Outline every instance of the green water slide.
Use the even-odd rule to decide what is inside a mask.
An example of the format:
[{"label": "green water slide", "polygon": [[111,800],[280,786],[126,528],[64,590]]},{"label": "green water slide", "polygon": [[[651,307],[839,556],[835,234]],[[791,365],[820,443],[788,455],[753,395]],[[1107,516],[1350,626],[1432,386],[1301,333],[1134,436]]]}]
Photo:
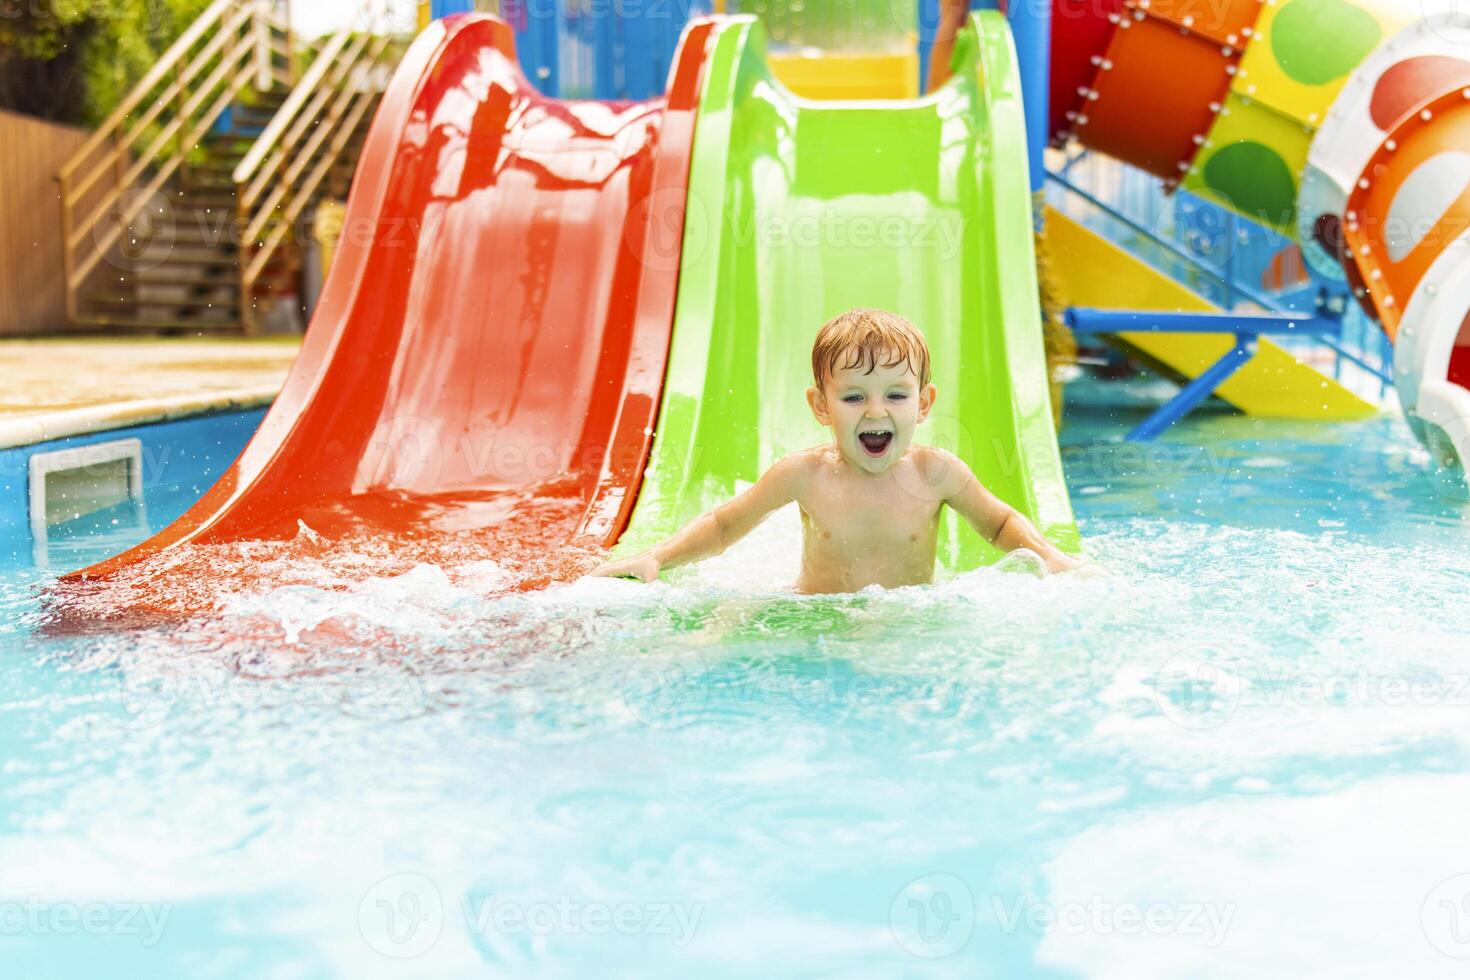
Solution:
[{"label": "green water slide", "polygon": [[[955,49],[956,76],[935,94],[905,102],[811,102],[793,96],[774,79],[767,65],[763,28],[752,18],[736,18],[716,38],[697,120],[673,338],[653,453],[620,554],[648,547],[749,484],[784,454],[831,439],[807,409],[811,342],[823,321],[851,307],[878,307],[898,312],[922,328],[931,346],[938,401],[916,440],[948,448],[963,457],[990,489],[1032,519],[1056,545],[1075,552],[1079,540],[1063,478],[1050,406],[1038,300],[1020,89],[1009,30],[1000,14],[975,14]],[[950,511],[941,530],[940,562],[956,572],[994,560],[995,551]]]}]

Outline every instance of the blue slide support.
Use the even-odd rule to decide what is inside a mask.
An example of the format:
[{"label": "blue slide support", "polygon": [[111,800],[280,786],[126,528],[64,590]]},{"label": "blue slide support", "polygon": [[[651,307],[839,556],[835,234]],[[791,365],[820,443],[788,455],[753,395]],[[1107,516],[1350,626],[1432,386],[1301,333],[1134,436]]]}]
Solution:
[{"label": "blue slide support", "polygon": [[456,14],[473,12],[474,8],[473,0],[430,0],[431,16],[435,19],[441,18]]},{"label": "blue slide support", "polygon": [[1044,153],[1048,138],[1049,86],[1052,6],[1048,0],[1008,0],[1008,17],[1016,45],[1027,137],[1030,184],[1033,194],[1043,190],[1046,175]]},{"label": "blue slide support", "polygon": [[1282,314],[1176,313],[1153,311],[1125,311],[1075,307],[1066,312],[1066,322],[1076,335],[1135,333],[1210,333],[1233,334],[1236,341],[1230,350],[1130,432],[1126,441],[1151,441],[1195,409],[1254,355],[1261,335],[1330,337],[1340,332],[1340,322],[1328,318]]}]

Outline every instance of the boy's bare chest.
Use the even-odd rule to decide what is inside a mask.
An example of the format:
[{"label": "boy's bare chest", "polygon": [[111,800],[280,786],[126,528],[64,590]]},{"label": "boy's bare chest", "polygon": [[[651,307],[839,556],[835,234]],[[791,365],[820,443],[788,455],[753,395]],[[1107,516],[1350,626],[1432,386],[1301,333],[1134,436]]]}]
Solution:
[{"label": "boy's bare chest", "polygon": [[907,491],[896,481],[874,486],[860,486],[844,481],[819,481],[801,503],[807,530],[819,540],[837,543],[873,545],[910,543],[925,540],[933,535],[937,525],[941,502]]}]

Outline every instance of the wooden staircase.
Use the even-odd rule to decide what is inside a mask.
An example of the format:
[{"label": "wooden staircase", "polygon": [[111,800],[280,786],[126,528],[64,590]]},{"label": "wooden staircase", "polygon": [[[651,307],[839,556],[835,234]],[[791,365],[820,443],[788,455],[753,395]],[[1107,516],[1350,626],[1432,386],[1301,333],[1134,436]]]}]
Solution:
[{"label": "wooden staircase", "polygon": [[298,296],[314,211],[320,200],[345,198],[397,46],[371,34],[343,32],[305,52],[312,61],[297,77],[290,36],[265,3],[254,0],[218,0],[172,48],[61,173],[69,316],[76,325],[128,332],[192,333],[257,331],[277,304]]},{"label": "wooden staircase", "polygon": [[[212,133],[200,142],[201,162],[185,165],[160,195],[156,205],[132,217],[125,239],[130,245],[109,259],[107,274],[96,277],[81,293],[78,322],[132,330],[177,333],[213,331],[240,332],[248,327],[242,309],[240,230],[237,219],[239,194],[232,175],[290,94],[290,89],[279,88],[256,94],[252,104],[232,106],[228,127]],[[319,199],[345,199],[371,119],[371,112],[365,114],[298,223],[297,233],[276,250],[256,284],[251,319],[257,323],[279,298],[299,295],[305,234],[309,234],[311,213]],[[318,150],[311,163],[319,163],[325,151]]]}]

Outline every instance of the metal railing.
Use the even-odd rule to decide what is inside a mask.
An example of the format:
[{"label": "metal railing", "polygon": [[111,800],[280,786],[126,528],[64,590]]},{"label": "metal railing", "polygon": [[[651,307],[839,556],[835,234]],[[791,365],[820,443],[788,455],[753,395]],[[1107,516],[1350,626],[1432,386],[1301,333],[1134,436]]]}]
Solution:
[{"label": "metal railing", "polygon": [[[1190,270],[1193,279],[1208,283],[1223,295],[1222,308],[1237,311],[1243,302],[1258,311],[1312,317],[1321,312],[1297,310],[1266,293],[1240,281],[1234,262],[1234,247],[1227,247],[1225,263],[1219,267],[1212,266],[1073,182],[1064,167],[1060,172],[1048,171],[1045,178],[1051,185],[1089,206],[1095,212],[1133,233],[1171,262]],[[1391,350],[1379,331],[1370,324],[1367,330],[1355,329],[1356,350],[1346,342],[1344,321],[1352,319],[1353,309],[1335,311],[1341,329],[1336,337],[1314,332],[1309,341],[1326,349],[1336,360],[1333,373],[1340,381],[1342,363],[1346,362],[1367,373],[1376,381],[1381,399],[1391,384]],[[1237,236],[1235,214],[1228,213],[1228,242],[1233,244]],[[1165,274],[1179,278],[1166,268]]]},{"label": "metal railing", "polygon": [[232,173],[236,204],[236,225],[241,248],[240,267],[241,324],[248,334],[255,326],[255,299],[262,277],[331,172],[340,164],[355,132],[385,86],[391,66],[388,54],[397,47],[387,38],[348,30],[329,37],[293,91]]},{"label": "metal railing", "polygon": [[191,152],[236,99],[249,87],[262,91],[292,83],[292,44],[288,25],[268,0],[216,0],[173,44],[59,172],[67,314],[74,322],[79,320],[80,292],[107,256],[121,246],[123,235],[155,201],[169,180],[186,166]]},{"label": "metal railing", "polygon": [[[1222,294],[1221,306],[1226,309],[1234,309],[1242,299],[1264,310],[1277,310],[1278,305],[1260,293],[1240,283],[1233,267],[1234,248],[1227,247],[1225,266],[1213,267],[1201,259],[1110,204],[1074,183],[1061,173],[1048,171],[1045,177],[1052,185],[1064,190],[1148,242],[1149,246],[1156,249],[1190,269]],[[1226,241],[1233,242],[1237,237],[1235,214],[1231,212],[1226,215],[1227,222]]]}]

